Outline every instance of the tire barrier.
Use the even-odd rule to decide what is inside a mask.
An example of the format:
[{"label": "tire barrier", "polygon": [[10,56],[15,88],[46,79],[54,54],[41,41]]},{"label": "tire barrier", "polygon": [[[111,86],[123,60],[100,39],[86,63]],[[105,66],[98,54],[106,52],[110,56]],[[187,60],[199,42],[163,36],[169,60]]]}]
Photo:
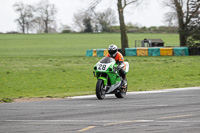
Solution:
[{"label": "tire barrier", "polygon": [[[143,48],[137,47],[139,48],[125,48],[125,56],[174,56],[172,55],[177,56],[187,56],[189,55],[189,51],[188,47],[155,47]],[[107,49],[94,49],[92,50],[86,50],[86,57],[93,57],[91,56],[96,57],[94,56],[100,57],[107,56],[105,55],[109,52],[108,51]]]},{"label": "tire barrier", "polygon": [[173,48],[160,48],[160,55],[163,56],[172,56],[173,54]]},{"label": "tire barrier", "polygon": [[152,48],[148,48],[148,55],[151,56],[160,56],[160,48],[156,47],[150,47]]},{"label": "tire barrier", "polygon": [[108,50],[106,49],[92,49],[90,50],[86,50],[86,57],[93,57],[91,56],[96,57],[97,56],[98,57],[102,57],[107,55],[108,54]]}]

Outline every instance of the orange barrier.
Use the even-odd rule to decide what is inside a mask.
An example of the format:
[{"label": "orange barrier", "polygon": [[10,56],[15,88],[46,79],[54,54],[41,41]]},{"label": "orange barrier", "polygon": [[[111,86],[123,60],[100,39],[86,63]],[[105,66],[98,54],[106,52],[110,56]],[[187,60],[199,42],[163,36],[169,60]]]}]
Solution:
[{"label": "orange barrier", "polygon": [[95,49],[93,49],[93,56],[96,57],[97,55],[97,50]]},{"label": "orange barrier", "polygon": [[148,48],[137,48],[137,56],[148,56]]},{"label": "orange barrier", "polygon": [[173,48],[160,48],[160,55],[163,56],[172,56],[173,54]]},{"label": "orange barrier", "polygon": [[108,50],[106,48],[104,51],[104,55],[105,57],[108,53]]}]

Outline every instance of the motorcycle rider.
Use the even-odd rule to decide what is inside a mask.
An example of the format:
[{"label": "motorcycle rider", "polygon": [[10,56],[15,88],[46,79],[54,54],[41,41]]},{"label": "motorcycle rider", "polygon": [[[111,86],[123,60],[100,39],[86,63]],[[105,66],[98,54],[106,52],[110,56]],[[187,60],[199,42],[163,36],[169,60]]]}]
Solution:
[{"label": "motorcycle rider", "polygon": [[114,58],[116,62],[118,65],[119,73],[123,80],[122,81],[122,87],[125,88],[127,84],[127,81],[125,80],[126,78],[126,74],[125,70],[126,68],[126,64],[124,63],[124,59],[122,54],[119,52],[118,53],[118,49],[116,45],[112,44],[108,47],[108,55],[107,53],[106,57],[110,57]]}]

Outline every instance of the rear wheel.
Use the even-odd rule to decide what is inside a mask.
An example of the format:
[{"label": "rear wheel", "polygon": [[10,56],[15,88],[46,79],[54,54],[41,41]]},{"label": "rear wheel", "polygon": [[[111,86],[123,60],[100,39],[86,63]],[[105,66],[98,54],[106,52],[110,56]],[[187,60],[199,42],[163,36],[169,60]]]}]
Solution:
[{"label": "rear wheel", "polygon": [[104,84],[103,80],[99,79],[97,82],[96,87],[96,95],[99,100],[101,100],[105,98],[106,90],[104,90]]},{"label": "rear wheel", "polygon": [[[115,96],[118,98],[124,98],[126,95],[127,90],[128,86],[127,84],[125,88],[120,88],[120,90],[119,88],[120,92],[115,93]],[[128,80],[126,79],[125,79],[126,81]]]}]

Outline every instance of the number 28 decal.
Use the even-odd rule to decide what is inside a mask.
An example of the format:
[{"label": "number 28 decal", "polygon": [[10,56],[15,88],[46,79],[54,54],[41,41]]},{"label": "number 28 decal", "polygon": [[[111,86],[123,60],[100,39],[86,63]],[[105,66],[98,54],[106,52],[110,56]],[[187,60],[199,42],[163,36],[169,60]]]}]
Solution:
[{"label": "number 28 decal", "polygon": [[106,65],[99,64],[98,69],[99,70],[106,70]]}]

